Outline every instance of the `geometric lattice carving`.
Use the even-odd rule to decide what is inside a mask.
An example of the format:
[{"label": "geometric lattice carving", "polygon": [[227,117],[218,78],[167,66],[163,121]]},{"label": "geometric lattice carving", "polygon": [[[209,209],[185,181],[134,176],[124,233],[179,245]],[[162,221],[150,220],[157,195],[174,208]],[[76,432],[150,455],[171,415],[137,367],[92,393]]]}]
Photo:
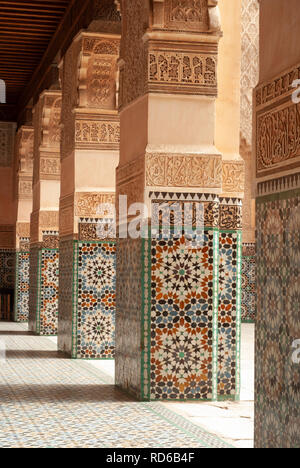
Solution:
[{"label": "geometric lattice carving", "polygon": [[2,166],[7,167],[5,166],[10,166],[12,162],[13,152],[14,140],[15,124],[1,122],[0,125],[0,167]]},{"label": "geometric lattice carving", "polygon": [[242,137],[246,139],[247,143],[251,146],[252,134],[252,92],[258,81],[259,61],[259,5],[258,0],[242,0],[242,48],[241,71],[241,131]]}]

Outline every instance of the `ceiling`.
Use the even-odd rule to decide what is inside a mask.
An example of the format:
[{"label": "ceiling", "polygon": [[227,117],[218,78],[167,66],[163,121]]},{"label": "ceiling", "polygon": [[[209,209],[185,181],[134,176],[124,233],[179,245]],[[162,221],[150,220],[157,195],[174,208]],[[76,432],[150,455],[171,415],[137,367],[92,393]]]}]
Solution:
[{"label": "ceiling", "polygon": [[7,92],[7,104],[16,104],[42,58],[56,30],[72,0],[21,0],[17,1],[13,0],[0,1],[0,78],[6,82]]}]

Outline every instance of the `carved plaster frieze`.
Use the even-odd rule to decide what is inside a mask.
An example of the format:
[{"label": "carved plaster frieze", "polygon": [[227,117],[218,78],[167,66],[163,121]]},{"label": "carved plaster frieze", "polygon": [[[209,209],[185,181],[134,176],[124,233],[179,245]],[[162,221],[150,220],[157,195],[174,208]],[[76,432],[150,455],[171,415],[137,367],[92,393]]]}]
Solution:
[{"label": "carved plaster frieze", "polygon": [[300,167],[300,104],[294,104],[290,99],[283,104],[279,103],[278,107],[269,108],[267,111],[256,113],[256,165],[257,177],[265,176],[282,172],[282,171]]},{"label": "carved plaster frieze", "polygon": [[120,138],[120,124],[117,116],[114,120],[106,118],[102,116],[97,120],[76,120],[75,125],[75,141],[77,149],[100,149],[119,150]]},{"label": "carved plaster frieze", "polygon": [[191,31],[203,32],[209,30],[209,20],[207,0],[164,0],[165,7],[164,10],[164,19],[165,27],[170,30]]},{"label": "carved plaster frieze", "polygon": [[295,90],[292,86],[294,80],[300,79],[300,62],[292,67],[278,75],[272,79],[258,85],[254,91],[256,108],[258,111],[261,107],[265,107],[266,104],[270,105],[276,103],[280,99],[290,97]]},{"label": "carved plaster frieze", "polygon": [[79,107],[103,109],[116,109],[116,93],[117,85],[116,81],[117,75],[117,61],[119,56],[120,40],[119,36],[92,35],[84,32],[82,35],[81,58],[78,73],[78,80],[79,84],[78,89]]},{"label": "carved plaster frieze", "polygon": [[32,197],[32,182],[31,178],[30,180],[19,179],[18,188],[18,198],[21,199],[31,199]]},{"label": "carved plaster frieze", "polygon": [[61,92],[57,91],[53,94],[50,92],[46,92],[44,96],[43,106],[42,129],[42,143],[43,147],[53,148],[57,148],[58,151],[60,147],[61,135],[61,126],[60,128],[61,117],[62,97]]},{"label": "carved plaster frieze", "polygon": [[41,157],[40,162],[40,174],[42,179],[46,177],[43,176],[50,176],[48,175],[56,176],[60,176],[61,165],[60,164],[60,159],[57,157],[52,157],[46,156],[48,157]]},{"label": "carved plaster frieze", "polygon": [[220,188],[222,184],[222,159],[221,155],[182,154],[165,154],[161,153],[151,154],[147,153],[146,158],[146,185],[153,187],[172,187],[193,188],[197,187],[202,188]]},{"label": "carved plaster frieze", "polygon": [[33,127],[22,126],[19,130],[17,134],[16,143],[16,168],[18,171],[19,175],[24,174],[31,175],[32,177],[33,171],[33,161],[34,139],[34,131]]},{"label": "carved plaster frieze", "polygon": [[245,187],[245,165],[244,161],[222,161],[222,192],[227,194],[232,193],[244,193]]},{"label": "carved plaster frieze", "polygon": [[149,91],[172,93],[217,95],[217,53],[212,54],[195,51],[194,52],[179,50],[173,47],[173,50],[162,49],[154,50],[151,44],[149,54],[148,77],[148,87]]},{"label": "carved plaster frieze", "polygon": [[115,206],[116,198],[114,193],[76,193],[75,198],[75,216],[84,217],[109,217],[110,211],[109,207],[114,204]]}]

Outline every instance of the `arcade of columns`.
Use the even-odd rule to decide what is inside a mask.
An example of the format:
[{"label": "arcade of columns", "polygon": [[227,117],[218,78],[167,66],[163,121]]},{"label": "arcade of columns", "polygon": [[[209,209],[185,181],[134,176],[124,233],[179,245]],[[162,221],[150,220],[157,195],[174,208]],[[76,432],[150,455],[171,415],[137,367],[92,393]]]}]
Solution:
[{"label": "arcade of columns", "polygon": [[[12,275],[11,263],[15,260],[15,321],[29,321],[29,330],[42,335],[58,335],[58,349],[77,359],[116,359],[116,384],[141,400],[195,400],[238,399],[240,386],[240,338],[241,312],[246,321],[255,319],[255,205],[251,194],[252,166],[251,162],[252,108],[252,90],[258,82],[258,2],[254,0],[203,0],[196,2],[174,0],[132,1],[109,2],[109,21],[98,20],[78,33],[58,62],[59,80],[43,91],[33,108],[33,117],[15,133],[17,125],[0,123],[1,178],[14,180],[11,220],[0,223],[1,261],[7,264],[7,278]],[[286,194],[274,197],[274,193],[296,188],[299,178],[292,176],[294,166],[288,166],[287,179],[278,178],[285,162],[276,166],[276,182],[271,168],[274,146],[266,140],[267,112],[275,114],[277,103],[292,114],[295,110],[288,99],[291,91],[286,88],[299,69],[294,67],[274,81],[260,82],[255,94],[258,140],[256,151],[258,159],[257,178],[263,177],[258,186],[257,216],[262,232],[275,226],[280,202],[288,211]],[[169,205],[191,203],[194,215],[185,221],[184,229],[193,227],[198,207],[204,210],[203,244],[192,249],[172,233],[167,240],[161,236],[133,239],[119,237],[127,228],[122,218],[118,219],[116,236],[112,234],[112,205],[118,206],[119,195],[127,195],[127,204],[144,203],[148,209],[144,222],[149,232],[152,204]],[[262,265],[269,248],[274,266],[281,254],[272,244],[271,233],[259,237],[259,280],[258,314],[261,320],[257,341],[257,369],[258,421],[270,413],[269,424],[276,420],[280,437],[284,415],[275,416],[274,406],[282,388],[274,362],[278,346],[286,347],[294,322],[291,314],[291,330],[280,334],[269,349],[266,344],[273,336],[262,316],[266,306],[262,298],[266,286],[265,300],[274,301],[272,284],[267,284],[267,267]],[[257,446],[266,444],[264,429],[257,423]],[[263,372],[261,363],[265,357],[269,371]],[[293,408],[292,426],[299,413]],[[291,287],[296,300],[299,290]],[[294,232],[289,241],[296,241]]]}]

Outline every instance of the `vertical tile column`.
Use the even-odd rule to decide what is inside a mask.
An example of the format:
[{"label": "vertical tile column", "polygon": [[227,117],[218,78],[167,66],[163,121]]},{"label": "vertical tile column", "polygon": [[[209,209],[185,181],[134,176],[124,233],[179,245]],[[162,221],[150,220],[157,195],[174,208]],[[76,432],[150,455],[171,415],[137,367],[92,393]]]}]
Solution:
[{"label": "vertical tile column", "polygon": [[33,181],[33,210],[31,215],[30,238],[30,282],[29,305],[29,330],[41,335],[57,335],[58,300],[59,261],[59,235],[58,231],[59,223],[60,165],[60,134],[61,102],[62,98],[60,90],[49,90],[42,93],[34,109],[34,158]]},{"label": "vertical tile column", "polygon": [[30,217],[32,210],[32,193],[33,161],[34,129],[30,126],[21,126],[17,133],[15,144],[15,160],[14,158],[15,181],[14,192],[16,204],[16,256],[15,281],[14,321],[19,322],[27,322],[29,315],[29,277],[30,255]]},{"label": "vertical tile column", "polygon": [[16,131],[16,124],[11,122],[0,122],[0,215],[0,293],[1,307],[0,320],[11,320],[13,317],[13,305],[15,281],[14,275],[15,261],[15,218],[13,188],[14,172],[13,168],[15,135]]},{"label": "vertical tile column", "polygon": [[[106,32],[95,33],[83,32],[78,35],[64,56],[62,77],[63,81],[63,95],[62,118],[63,130],[61,151],[62,163],[62,179],[60,205],[60,265],[58,347],[74,359],[113,359],[115,355],[115,300],[116,278],[116,239],[114,222],[115,214],[115,173],[119,158],[119,148],[120,134],[118,113],[116,109],[117,91],[116,81],[119,52],[120,34],[108,34],[106,24]],[[116,14],[114,31],[120,30],[120,17]]]},{"label": "vertical tile column", "polygon": [[[255,119],[256,127],[255,140],[257,197],[256,202],[257,230],[257,279],[258,289],[256,331],[256,367],[255,384],[256,390],[255,413],[255,444],[257,448],[300,448],[299,422],[300,418],[300,345],[300,267],[300,145],[299,120],[300,104],[293,101],[292,97],[293,89],[292,84],[295,79],[300,80],[300,62],[274,78],[260,83],[255,90]],[[290,33],[290,23],[294,17],[294,11],[290,11],[290,21],[279,25],[287,28],[287,39]],[[268,22],[269,15],[264,4],[264,22]],[[264,62],[262,62],[262,74],[264,69]]]},{"label": "vertical tile column", "polygon": [[[237,298],[240,293],[240,217],[241,199],[221,197],[224,171],[222,156],[214,146],[215,124],[215,101],[217,94],[217,65],[220,30],[217,2],[199,2],[193,6],[193,20],[187,2],[155,1],[149,6],[138,0],[132,5],[121,1],[123,28],[120,65],[120,110],[121,132],[120,163],[117,172],[117,195],[127,196],[128,222],[125,222],[121,212],[118,222],[117,265],[116,379],[117,385],[142,400],[215,400],[219,397],[231,399],[238,397],[238,382],[236,378],[239,356],[236,340],[240,319],[240,307]],[[157,207],[178,205],[180,213],[176,225],[184,230],[181,235],[175,234],[174,217],[170,217],[172,230],[166,238],[163,219],[152,216]],[[143,225],[148,235],[132,238],[127,232],[132,223],[136,208],[142,212]],[[199,242],[193,245],[188,240],[187,231],[195,228],[196,216],[202,217]],[[222,254],[224,258],[224,299],[219,292],[219,275],[222,271]],[[182,221],[185,204],[190,207],[190,215]],[[144,208],[131,207],[133,203],[143,204]],[[221,247],[224,234],[224,253]],[[224,312],[220,309],[227,300]],[[227,322],[230,326],[227,340]]]}]

